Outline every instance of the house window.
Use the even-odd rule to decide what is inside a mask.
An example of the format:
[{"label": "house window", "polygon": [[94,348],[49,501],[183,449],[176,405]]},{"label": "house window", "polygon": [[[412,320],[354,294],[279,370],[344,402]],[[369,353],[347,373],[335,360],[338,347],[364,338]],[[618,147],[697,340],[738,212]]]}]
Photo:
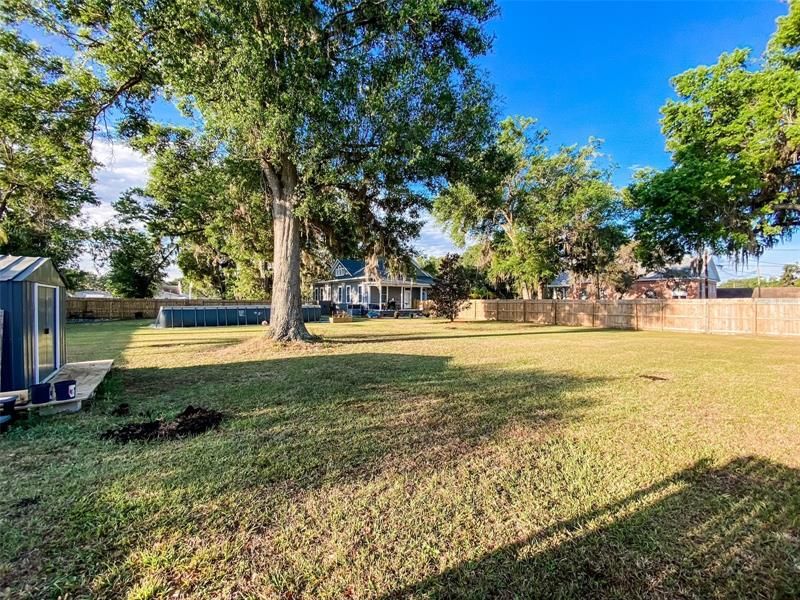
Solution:
[{"label": "house window", "polygon": [[344,288],[340,285],[337,289],[337,302],[342,303],[344,302]]},{"label": "house window", "polygon": [[423,301],[427,301],[428,297],[428,292],[427,288],[422,288],[420,291],[420,300]]},{"label": "house window", "polygon": [[346,298],[345,302],[349,304],[350,303],[352,303],[352,291],[351,286],[347,285],[346,288],[345,298]]},{"label": "house window", "polygon": [[343,277],[347,275],[348,273],[346,269],[342,266],[338,266],[335,270],[335,276],[338,277]]}]

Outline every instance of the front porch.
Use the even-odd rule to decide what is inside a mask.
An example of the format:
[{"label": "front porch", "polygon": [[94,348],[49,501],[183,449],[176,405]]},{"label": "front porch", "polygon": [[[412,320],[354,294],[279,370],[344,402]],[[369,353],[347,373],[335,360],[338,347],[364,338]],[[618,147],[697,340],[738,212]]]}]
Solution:
[{"label": "front porch", "polygon": [[387,284],[381,281],[377,282],[369,282],[349,280],[340,282],[323,282],[315,284],[313,298],[315,302],[333,301],[341,311],[359,307],[365,310],[418,310],[421,303],[427,300],[430,285],[410,281]]},{"label": "front porch", "polygon": [[369,283],[369,309],[392,311],[393,310],[414,310],[418,309],[421,301],[427,300],[428,294],[429,286],[412,285],[412,283],[397,285],[386,285]]}]

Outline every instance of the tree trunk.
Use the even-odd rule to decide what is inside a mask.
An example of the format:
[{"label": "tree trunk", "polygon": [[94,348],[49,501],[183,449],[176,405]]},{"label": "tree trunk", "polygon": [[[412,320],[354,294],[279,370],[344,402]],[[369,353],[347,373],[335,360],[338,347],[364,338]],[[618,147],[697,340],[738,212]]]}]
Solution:
[{"label": "tree trunk", "polygon": [[311,337],[306,328],[303,320],[300,271],[301,263],[300,240],[300,224],[293,212],[297,177],[294,166],[283,160],[280,177],[274,168],[264,161],[264,169],[272,194],[272,211],[274,240],[273,275],[270,322],[270,337],[277,341],[296,341],[307,340]]}]

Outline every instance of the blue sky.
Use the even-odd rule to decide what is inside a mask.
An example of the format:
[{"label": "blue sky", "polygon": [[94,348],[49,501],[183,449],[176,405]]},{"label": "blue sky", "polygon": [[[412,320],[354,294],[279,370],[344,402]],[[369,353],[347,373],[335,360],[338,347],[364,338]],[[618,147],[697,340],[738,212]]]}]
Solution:
[{"label": "blue sky", "polygon": [[[625,1],[519,0],[501,2],[501,15],[489,25],[495,37],[494,50],[480,61],[498,92],[500,115],[531,115],[551,132],[551,145],[582,143],[592,136],[605,140],[604,149],[618,166],[614,183],[626,186],[637,166],[665,167],[670,163],[659,127],[659,108],[672,93],[669,78],[697,65],[714,63],[720,53],[739,47],[752,47],[756,53],[762,52],[775,26],[775,19],[787,11],[786,5],[777,0],[722,1],[679,0]],[[127,149],[102,146],[98,151],[109,167],[98,175],[98,191],[103,199],[113,199],[119,188],[146,175],[146,164]],[[800,260],[800,243],[796,241],[769,252],[761,259],[762,275],[779,274],[782,264]],[[421,251],[438,255],[454,248],[435,224],[428,222],[417,245]],[[756,270],[753,262],[737,275],[746,277]],[[733,266],[721,269],[726,278],[733,274]],[[162,109],[163,117],[174,116],[174,111]]]}]

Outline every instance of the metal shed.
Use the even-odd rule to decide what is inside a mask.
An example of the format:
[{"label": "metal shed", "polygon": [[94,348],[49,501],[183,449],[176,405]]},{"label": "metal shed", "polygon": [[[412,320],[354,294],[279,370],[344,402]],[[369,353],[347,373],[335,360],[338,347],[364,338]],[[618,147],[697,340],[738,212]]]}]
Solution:
[{"label": "metal shed", "polygon": [[0,358],[0,390],[5,391],[25,389],[48,378],[66,362],[66,352],[64,324],[66,320],[66,289],[64,280],[49,258],[0,255],[0,308],[3,312],[2,351]]}]

